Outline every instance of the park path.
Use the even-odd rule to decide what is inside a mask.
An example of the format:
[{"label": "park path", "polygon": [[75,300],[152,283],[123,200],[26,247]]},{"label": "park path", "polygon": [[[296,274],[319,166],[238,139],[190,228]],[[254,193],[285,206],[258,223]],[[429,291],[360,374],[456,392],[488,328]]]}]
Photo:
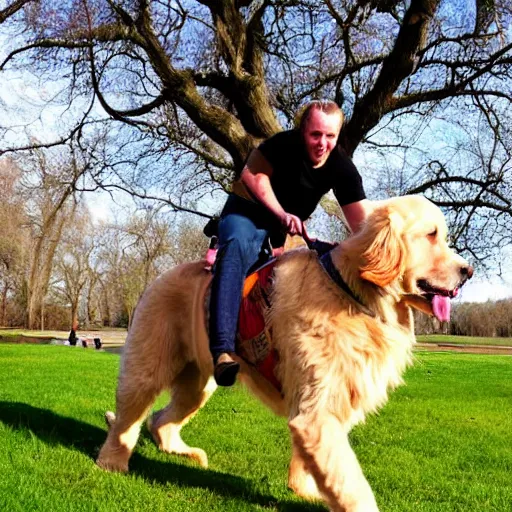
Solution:
[{"label": "park path", "polygon": [[[434,343],[423,343],[419,342],[416,346],[416,350],[423,351],[448,351],[464,353],[504,355],[512,355],[512,346],[502,346],[466,345],[442,342]],[[121,347],[125,342],[127,334],[126,330],[99,331],[91,330],[79,330],[76,335],[80,338],[84,338],[92,341],[93,338],[98,337],[101,339],[104,348]],[[58,339],[66,340],[69,335],[69,331],[45,331],[45,333],[37,334],[46,338],[52,337]]]},{"label": "park path", "polygon": [[[464,353],[484,354],[503,355],[512,355],[512,346],[500,346],[466,345],[442,342],[437,343],[417,343],[416,349],[424,351],[450,351]],[[105,345],[111,345],[115,346],[124,344],[127,335],[127,331],[103,331],[95,333],[100,337]],[[78,337],[87,337],[89,331],[78,332]],[[68,333],[62,333],[61,337],[67,338]],[[89,332],[94,334],[94,331]]]},{"label": "park path", "polygon": [[[125,342],[127,335],[127,330],[118,329],[120,330],[77,330],[77,337],[81,339],[86,339],[91,342],[95,338],[100,338],[103,345],[110,346],[122,346]],[[46,331],[26,331],[20,336],[24,337],[28,337],[32,340],[39,338],[60,340],[64,341],[68,339],[69,335],[69,331],[50,330]],[[5,336],[5,341],[9,342],[9,337]],[[0,338],[2,334],[2,332],[0,328]]]}]

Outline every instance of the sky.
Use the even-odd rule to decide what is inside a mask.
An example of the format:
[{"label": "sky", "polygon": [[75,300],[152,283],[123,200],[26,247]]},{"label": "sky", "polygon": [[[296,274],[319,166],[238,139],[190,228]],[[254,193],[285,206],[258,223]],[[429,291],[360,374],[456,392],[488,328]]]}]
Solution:
[{"label": "sky", "polygon": [[465,285],[461,292],[460,300],[466,302],[485,302],[489,300],[498,300],[512,297],[512,279],[506,279],[504,280],[497,276],[487,278],[483,276],[479,277],[477,273],[474,278]]}]

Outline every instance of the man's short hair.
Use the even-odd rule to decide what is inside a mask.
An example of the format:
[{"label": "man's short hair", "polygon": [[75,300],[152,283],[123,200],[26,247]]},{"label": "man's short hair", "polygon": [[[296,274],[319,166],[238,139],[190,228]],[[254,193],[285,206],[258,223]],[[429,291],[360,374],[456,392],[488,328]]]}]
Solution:
[{"label": "man's short hair", "polygon": [[310,115],[313,110],[318,110],[323,112],[326,114],[339,114],[341,118],[341,125],[344,120],[344,116],[343,112],[336,102],[329,100],[313,100],[303,105],[298,111],[295,117],[295,128],[302,130],[310,116]]}]

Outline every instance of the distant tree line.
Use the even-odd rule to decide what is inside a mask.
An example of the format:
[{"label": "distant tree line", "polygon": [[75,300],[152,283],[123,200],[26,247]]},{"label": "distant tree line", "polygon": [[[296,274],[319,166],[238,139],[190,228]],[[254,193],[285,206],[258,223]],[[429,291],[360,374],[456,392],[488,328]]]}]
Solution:
[{"label": "distant tree line", "polygon": [[489,301],[481,303],[467,302],[456,304],[453,308],[450,322],[445,324],[440,324],[436,319],[428,317],[422,314],[417,314],[415,320],[416,330],[417,334],[427,334],[442,333],[454,335],[474,336],[483,337],[512,337],[512,299],[504,299],[496,301]]},{"label": "distant tree line", "polygon": [[83,196],[77,193],[67,178],[71,162],[47,160],[42,153],[38,152],[18,163],[5,159],[0,162],[0,326],[21,326],[33,329],[68,329],[71,325],[125,327],[129,324],[137,302],[149,282],[166,269],[184,261],[200,258],[206,250],[208,241],[202,232],[202,222],[193,219],[178,223],[168,212],[142,207],[137,211],[128,213],[125,218],[110,222],[94,223]]}]

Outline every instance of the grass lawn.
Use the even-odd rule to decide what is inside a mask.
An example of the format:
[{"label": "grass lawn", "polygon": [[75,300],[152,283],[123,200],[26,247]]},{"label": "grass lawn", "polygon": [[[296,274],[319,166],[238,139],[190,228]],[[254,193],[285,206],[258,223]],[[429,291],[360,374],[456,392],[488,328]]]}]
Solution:
[{"label": "grass lawn", "polygon": [[[285,488],[290,450],[285,419],[275,417],[240,387],[219,390],[200,413],[184,430],[184,438],[192,444],[204,448],[210,457],[210,470],[204,470],[181,458],[160,453],[144,429],[127,475],[106,473],[94,466],[94,459],[105,437],[103,411],[113,408],[119,357],[108,353],[61,346],[0,344],[0,511],[7,511],[237,511],[322,511],[324,507],[302,501]],[[396,391],[380,415],[369,418],[366,424],[355,429],[351,438],[364,470],[375,492],[381,512],[479,511],[510,512],[512,500],[512,358],[503,356],[439,353],[419,353],[414,367],[406,373],[406,385]]]}]

